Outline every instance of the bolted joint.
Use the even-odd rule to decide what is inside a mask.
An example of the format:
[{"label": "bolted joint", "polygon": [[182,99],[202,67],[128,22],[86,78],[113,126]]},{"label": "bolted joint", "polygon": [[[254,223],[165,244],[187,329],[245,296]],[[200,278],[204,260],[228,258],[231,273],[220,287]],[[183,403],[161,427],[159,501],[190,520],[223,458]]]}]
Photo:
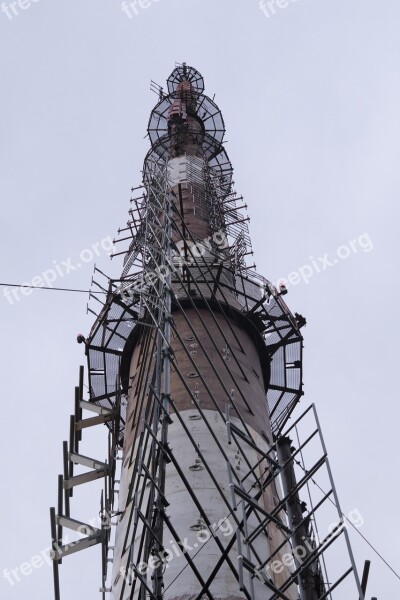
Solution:
[{"label": "bolted joint", "polygon": [[305,317],[298,313],[294,313],[296,325],[298,329],[306,325],[307,321],[306,321]]},{"label": "bolted joint", "polygon": [[171,346],[167,346],[169,347],[163,347],[162,352],[162,358],[172,358],[174,355],[174,353]]}]

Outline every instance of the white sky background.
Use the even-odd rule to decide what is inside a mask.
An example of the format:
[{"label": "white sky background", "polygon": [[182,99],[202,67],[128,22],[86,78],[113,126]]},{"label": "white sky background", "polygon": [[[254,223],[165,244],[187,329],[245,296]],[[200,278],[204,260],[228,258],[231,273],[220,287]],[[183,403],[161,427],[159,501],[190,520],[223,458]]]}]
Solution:
[{"label": "white sky background", "polygon": [[[369,253],[361,250],[304,283],[289,287],[288,306],[307,317],[305,335],[304,404],[316,402],[344,512],[357,508],[365,519],[361,532],[379,549],[396,570],[400,572],[398,504],[398,340],[397,313],[400,116],[399,50],[400,10],[399,0],[297,0],[266,18],[255,0],[158,0],[129,20],[117,0],[54,1],[40,0],[10,19],[0,11],[1,77],[0,123],[1,147],[1,282],[23,283],[69,257],[75,265],[81,252],[126,224],[131,185],[137,185],[149,140],[144,139],[149,113],[158,98],[149,91],[150,78],[163,85],[178,60],[194,66],[205,76],[206,93],[215,99],[223,113],[227,129],[227,150],[234,165],[236,187],[249,204],[250,226],[258,272],[275,281],[325,253],[334,259],[337,248],[367,232],[374,245]],[[50,538],[48,507],[56,502],[58,473],[62,470],[61,442],[67,437],[79,364],[84,364],[83,347],[75,343],[77,332],[88,333],[93,318],[85,315],[87,295],[36,290],[11,306],[0,289],[2,392],[1,447],[2,465],[0,577],[1,597],[7,600],[52,600],[52,572],[44,566],[11,587],[2,576],[3,567],[15,568],[48,546]],[[61,568],[62,599],[99,597],[100,552],[98,547],[65,560]],[[382,599],[400,597],[400,583],[363,542],[352,535],[358,567],[369,557],[372,564],[368,593]],[[98,513],[98,495],[94,487],[91,501],[91,489],[74,494],[72,515],[90,518]],[[89,263],[55,282],[61,287],[89,288],[94,263]],[[118,276],[121,260],[110,263],[104,254],[96,263],[111,275]],[[97,440],[97,458],[105,458],[105,447]],[[93,454],[89,445],[80,449]]]}]

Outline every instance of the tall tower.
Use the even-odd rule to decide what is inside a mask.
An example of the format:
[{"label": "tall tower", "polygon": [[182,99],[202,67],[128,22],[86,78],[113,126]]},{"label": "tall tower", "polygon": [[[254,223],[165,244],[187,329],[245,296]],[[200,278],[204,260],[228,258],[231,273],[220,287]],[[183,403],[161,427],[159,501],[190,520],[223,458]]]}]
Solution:
[{"label": "tall tower", "polygon": [[[264,599],[319,600],[332,596],[332,592],[353,571],[356,592],[363,598],[314,406],[296,418],[290,418],[302,395],[302,315],[292,314],[283,300],[286,288],[277,288],[247,265],[246,257],[252,254],[243,199],[233,190],[232,167],[223,144],[225,125],[219,108],[204,92],[203,77],[185,63],[174,69],[167,82],[167,93],[157,87],[159,100],[150,116],[148,131],[151,147],[144,161],[143,184],[134,190],[130,219],[119,241],[129,241],[121,277],[96,284],[94,296],[101,306],[89,336],[84,340],[88,359],[89,401],[83,399],[83,370],[75,397],[75,413],[71,419],[69,444],[64,442],[64,474],[59,477],[58,512],[51,510],[56,600],[59,596],[58,565],[64,556],[94,544],[102,545],[102,595],[113,600]],[[105,487],[101,502],[101,523],[97,527],[70,518],[70,498],[76,485],[104,477]],[[106,424],[109,430],[108,459],[100,462],[79,453],[79,444],[85,427]],[[324,552],[342,535],[349,551],[350,568],[336,579],[327,578]],[[337,510],[337,523],[322,538],[315,518],[329,500]],[[309,487],[322,469],[325,473],[323,496],[314,502]],[[67,545],[63,541],[63,528],[74,529],[85,536]],[[311,468],[304,463],[309,446],[318,442],[320,450],[311,449]],[[299,431],[306,421],[312,432],[301,439]],[[91,468],[89,472],[74,474],[76,463]],[[84,420],[83,409],[97,412],[97,416]]]}]

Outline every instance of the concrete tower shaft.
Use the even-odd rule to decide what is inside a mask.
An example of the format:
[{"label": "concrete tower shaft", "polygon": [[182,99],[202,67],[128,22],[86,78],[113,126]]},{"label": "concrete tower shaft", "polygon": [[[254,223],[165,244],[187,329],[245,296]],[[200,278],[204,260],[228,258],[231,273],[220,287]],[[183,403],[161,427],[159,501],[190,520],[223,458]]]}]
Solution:
[{"label": "concrete tower shaft", "polygon": [[[169,321],[170,339],[143,326],[125,351],[124,364],[129,364],[129,372],[124,375],[128,393],[119,511],[123,515],[117,527],[112,596],[115,600],[124,598],[130,564],[140,562],[140,549],[147,563],[150,557],[160,557],[171,540],[171,524],[179,540],[192,540],[193,546],[189,554],[193,568],[185,569],[185,557],[177,554],[155,567],[152,574],[157,596],[172,600],[196,598],[212,574],[207,591],[215,599],[238,599],[247,597],[237,572],[237,564],[242,552],[241,539],[225,540],[217,528],[229,522],[234,537],[234,518],[230,516],[238,501],[232,495],[233,482],[240,477],[245,465],[256,465],[256,472],[249,477],[243,489],[258,485],[265,486],[257,502],[267,515],[280,503],[275,481],[266,486],[270,468],[259,460],[258,453],[250,449],[243,452],[233,443],[227,431],[227,422],[254,440],[264,453],[270,451],[273,439],[266,398],[269,379],[268,359],[260,332],[250,318],[242,316],[235,291],[236,267],[229,252],[223,203],[225,190],[219,196],[210,172],[209,157],[222,151],[219,140],[205,148],[206,127],[197,112],[202,99],[189,80],[187,70],[172,93],[168,111],[165,138],[153,145],[152,154],[166,148],[165,156],[170,213],[164,207],[159,210],[158,242],[164,243],[164,256],[170,254],[176,268],[164,285],[169,288],[170,313],[161,315],[162,308],[159,304],[157,317]],[[148,508],[147,519],[153,522],[155,540],[150,539],[145,523],[140,523],[132,534],[128,523],[129,488],[134,478],[134,466],[141,450],[140,437],[143,432],[140,423],[147,408],[143,403],[149,386],[160,389],[158,401],[165,407],[165,415],[161,414],[156,434],[169,448],[177,460],[167,460],[150,489],[137,488],[137,493],[144,495]],[[265,527],[264,533],[246,550],[249,561],[270,556],[278,547],[277,558],[290,548],[274,522]],[[268,597],[263,580],[253,579],[249,582],[254,600]],[[278,588],[289,578],[290,572],[286,566],[283,573],[270,572],[272,586]],[[248,536],[257,528],[257,517],[251,514],[245,523]],[[169,369],[169,389],[163,391],[159,383]],[[286,593],[289,600],[297,598],[295,586],[291,584]],[[215,285],[219,278],[226,283],[225,293],[221,294]],[[226,242],[219,248],[212,238],[217,232]],[[225,553],[224,562],[216,569],[220,552]],[[195,532],[204,538],[216,534],[201,545]],[[219,204],[219,220],[212,218]],[[170,218],[170,234],[164,235]],[[162,423],[165,418],[169,419],[167,429]],[[156,258],[151,267],[160,267]],[[161,342],[163,352],[156,352]],[[131,538],[131,546],[125,544]]]},{"label": "concrete tower shaft", "polygon": [[171,157],[177,157],[186,154],[203,157],[203,153],[204,128],[202,120],[196,114],[197,101],[196,94],[192,85],[189,81],[183,80],[177,85],[174,100],[168,112],[168,132],[170,139],[170,147]]},{"label": "concrete tower shaft", "polygon": [[[203,146],[205,129],[202,121],[196,113],[197,103],[196,94],[190,81],[184,80],[177,85],[173,100],[168,112],[167,122],[170,153],[168,164],[170,183],[177,207],[176,216],[177,231],[173,233],[174,242],[178,236],[186,242],[190,232],[195,238],[200,240],[208,238],[210,234],[210,214],[209,197],[207,193],[205,172],[206,164],[206,159],[204,155]],[[183,243],[183,248],[187,255],[186,243]]]}]

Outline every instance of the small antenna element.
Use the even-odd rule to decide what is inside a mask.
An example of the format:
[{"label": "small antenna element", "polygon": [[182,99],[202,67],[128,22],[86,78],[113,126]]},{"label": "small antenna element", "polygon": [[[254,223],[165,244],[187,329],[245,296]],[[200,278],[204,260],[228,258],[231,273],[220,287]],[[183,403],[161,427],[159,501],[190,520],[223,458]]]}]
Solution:
[{"label": "small antenna element", "polygon": [[157,94],[158,94],[160,100],[162,100],[164,97],[163,88],[158,84],[152,80],[151,79],[150,90],[152,91]]}]

